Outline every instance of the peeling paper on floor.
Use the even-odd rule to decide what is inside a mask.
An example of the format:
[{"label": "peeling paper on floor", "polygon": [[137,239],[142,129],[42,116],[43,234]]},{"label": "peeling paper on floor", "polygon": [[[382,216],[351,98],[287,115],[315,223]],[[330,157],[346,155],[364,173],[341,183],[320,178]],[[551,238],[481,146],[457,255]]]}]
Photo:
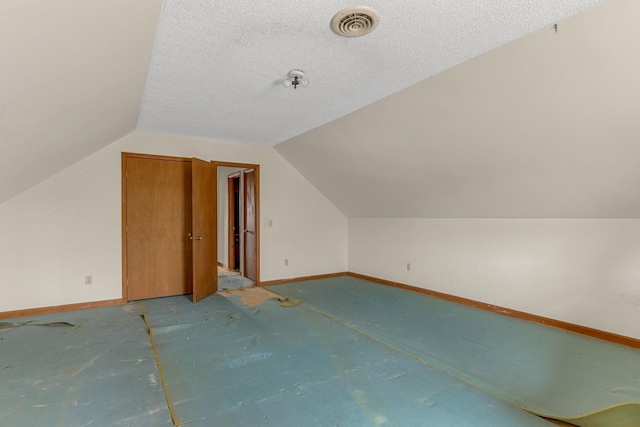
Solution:
[{"label": "peeling paper on floor", "polygon": [[67,327],[71,328],[62,333],[66,333],[71,331],[81,326],[82,325],[78,325],[64,321],[60,321],[43,323],[35,323],[35,321],[29,321],[25,322],[0,322],[0,332],[3,332],[24,326],[32,326],[55,327]]},{"label": "peeling paper on floor", "polygon": [[241,287],[237,289],[219,291],[218,293],[223,296],[228,297],[232,295],[237,295],[246,307],[253,307],[263,304],[265,301],[279,297],[278,295],[264,288],[258,287],[245,288]]},{"label": "peeling paper on floor", "polygon": [[300,300],[296,300],[285,297],[276,297],[278,298],[274,298],[280,302],[280,306],[285,307],[291,307],[296,305],[300,303],[302,301]]},{"label": "peeling paper on floor", "polygon": [[162,388],[147,381],[147,376],[157,372],[147,333],[139,316],[138,303],[132,303],[127,305],[102,307],[63,313],[41,314],[36,318],[18,318],[2,320],[1,328],[11,328],[0,335],[0,376],[2,383],[0,390],[0,425],[16,427],[46,426],[51,427],[90,426],[172,426]]}]

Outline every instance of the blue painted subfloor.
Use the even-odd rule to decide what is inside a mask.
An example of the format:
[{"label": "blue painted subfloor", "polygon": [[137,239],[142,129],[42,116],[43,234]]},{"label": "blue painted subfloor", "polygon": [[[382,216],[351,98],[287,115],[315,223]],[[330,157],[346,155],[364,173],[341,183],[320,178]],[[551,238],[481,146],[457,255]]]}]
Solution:
[{"label": "blue painted subfloor", "polygon": [[[459,322],[459,311],[439,307],[427,309],[436,318],[450,318],[446,335],[422,315],[427,306],[412,307],[413,302],[428,297],[369,283],[363,285],[346,277],[329,280],[272,287],[275,291],[303,301],[292,307],[281,307],[278,300],[269,300],[255,307],[246,307],[237,296],[214,295],[194,305],[184,296],[148,300],[140,303],[38,317],[38,324],[62,320],[80,327],[17,325],[30,319],[13,319],[15,327],[0,333],[0,426],[172,426],[171,416],[142,315],[143,309],[150,324],[177,423],[192,426],[486,426],[551,426],[548,422],[495,397],[449,374],[452,360],[489,356],[478,335],[478,318],[471,316],[469,326]],[[497,334],[499,342],[521,344],[529,339],[508,334],[510,319],[498,316],[484,334]],[[453,342],[470,342],[470,350],[455,346],[447,356],[441,348],[428,352],[431,336],[446,336]],[[511,370],[495,368],[491,372],[505,378]],[[529,338],[535,346],[540,337],[534,334]],[[467,375],[485,381],[474,372]],[[553,379],[546,378],[548,391]],[[13,325],[0,323],[0,329]]]}]

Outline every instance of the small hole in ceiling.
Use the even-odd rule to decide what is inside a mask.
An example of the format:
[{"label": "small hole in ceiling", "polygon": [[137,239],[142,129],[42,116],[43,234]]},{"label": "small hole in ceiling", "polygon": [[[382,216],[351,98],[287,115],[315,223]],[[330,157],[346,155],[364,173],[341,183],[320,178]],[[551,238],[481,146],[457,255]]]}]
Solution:
[{"label": "small hole in ceiling", "polygon": [[380,15],[374,9],[364,6],[355,6],[344,9],[339,12],[332,18],[331,25],[333,31],[342,36],[349,37],[357,37],[365,35],[373,31],[377,27],[380,20]]}]

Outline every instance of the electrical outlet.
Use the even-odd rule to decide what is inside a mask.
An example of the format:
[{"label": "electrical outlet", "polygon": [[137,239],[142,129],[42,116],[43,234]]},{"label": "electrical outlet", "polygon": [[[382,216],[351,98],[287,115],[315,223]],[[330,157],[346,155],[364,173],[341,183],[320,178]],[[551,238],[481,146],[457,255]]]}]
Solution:
[{"label": "electrical outlet", "polygon": [[407,271],[411,271],[411,263],[407,263],[406,265],[406,269]]},{"label": "electrical outlet", "polygon": [[92,275],[88,275],[86,276],[85,277],[85,285],[91,285],[93,284],[93,280]]},{"label": "electrical outlet", "polygon": [[289,261],[288,259],[284,259],[284,265],[287,266],[289,265]]}]

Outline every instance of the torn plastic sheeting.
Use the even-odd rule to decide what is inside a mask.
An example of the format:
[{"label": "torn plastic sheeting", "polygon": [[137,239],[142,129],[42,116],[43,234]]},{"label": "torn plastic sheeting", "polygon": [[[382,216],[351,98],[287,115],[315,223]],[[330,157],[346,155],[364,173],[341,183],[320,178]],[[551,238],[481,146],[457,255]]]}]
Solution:
[{"label": "torn plastic sheeting", "polygon": [[304,305],[361,333],[492,394],[540,416],[561,420],[584,427],[640,427],[640,366],[637,349],[617,345],[537,324],[510,318],[403,290],[349,277],[336,278],[279,285],[277,292],[304,299]]},{"label": "torn plastic sheeting", "polygon": [[33,321],[21,322],[0,322],[0,332],[2,332],[13,329],[23,326],[35,326],[56,327],[60,327],[64,326],[72,328],[63,332],[64,333],[69,332],[81,326],[64,321],[59,321],[43,323],[33,323],[37,321]]},{"label": "torn plastic sheeting", "polygon": [[[29,321],[36,324],[54,323],[49,327],[18,327],[0,334],[0,367],[10,366],[0,371],[2,386],[0,390],[0,426],[31,427],[36,426],[59,427],[99,425],[104,426],[172,426],[161,387],[157,379],[157,370],[149,344],[148,335],[138,315],[139,311],[137,304],[120,305],[2,320],[21,324]],[[72,327],[55,321],[62,321],[81,326],[65,334]]]},{"label": "torn plastic sheeting", "polygon": [[296,305],[300,303],[302,301],[300,300],[294,300],[287,297],[277,297],[276,300],[280,301],[280,306],[285,307],[291,307]]},{"label": "torn plastic sheeting", "polygon": [[[203,300],[197,311],[186,313],[178,321],[196,324],[189,341],[181,339],[181,332],[157,336],[156,349],[164,367],[168,386],[171,390],[177,416],[181,420],[206,420],[207,425],[262,425],[266,426],[335,425],[450,425],[473,427],[478,425],[543,427],[549,425],[542,420],[500,401],[422,363],[362,335],[323,315],[307,309],[303,303],[293,310],[280,310],[280,306],[272,301],[261,306],[264,318],[256,319],[250,314],[253,310],[243,305],[239,299],[215,295],[211,299]],[[188,308],[192,303],[182,297],[169,300],[144,302],[152,308],[147,312],[150,325],[162,324],[175,317],[165,306],[180,301]],[[205,327],[199,322],[204,312],[215,309],[219,314]]]}]

